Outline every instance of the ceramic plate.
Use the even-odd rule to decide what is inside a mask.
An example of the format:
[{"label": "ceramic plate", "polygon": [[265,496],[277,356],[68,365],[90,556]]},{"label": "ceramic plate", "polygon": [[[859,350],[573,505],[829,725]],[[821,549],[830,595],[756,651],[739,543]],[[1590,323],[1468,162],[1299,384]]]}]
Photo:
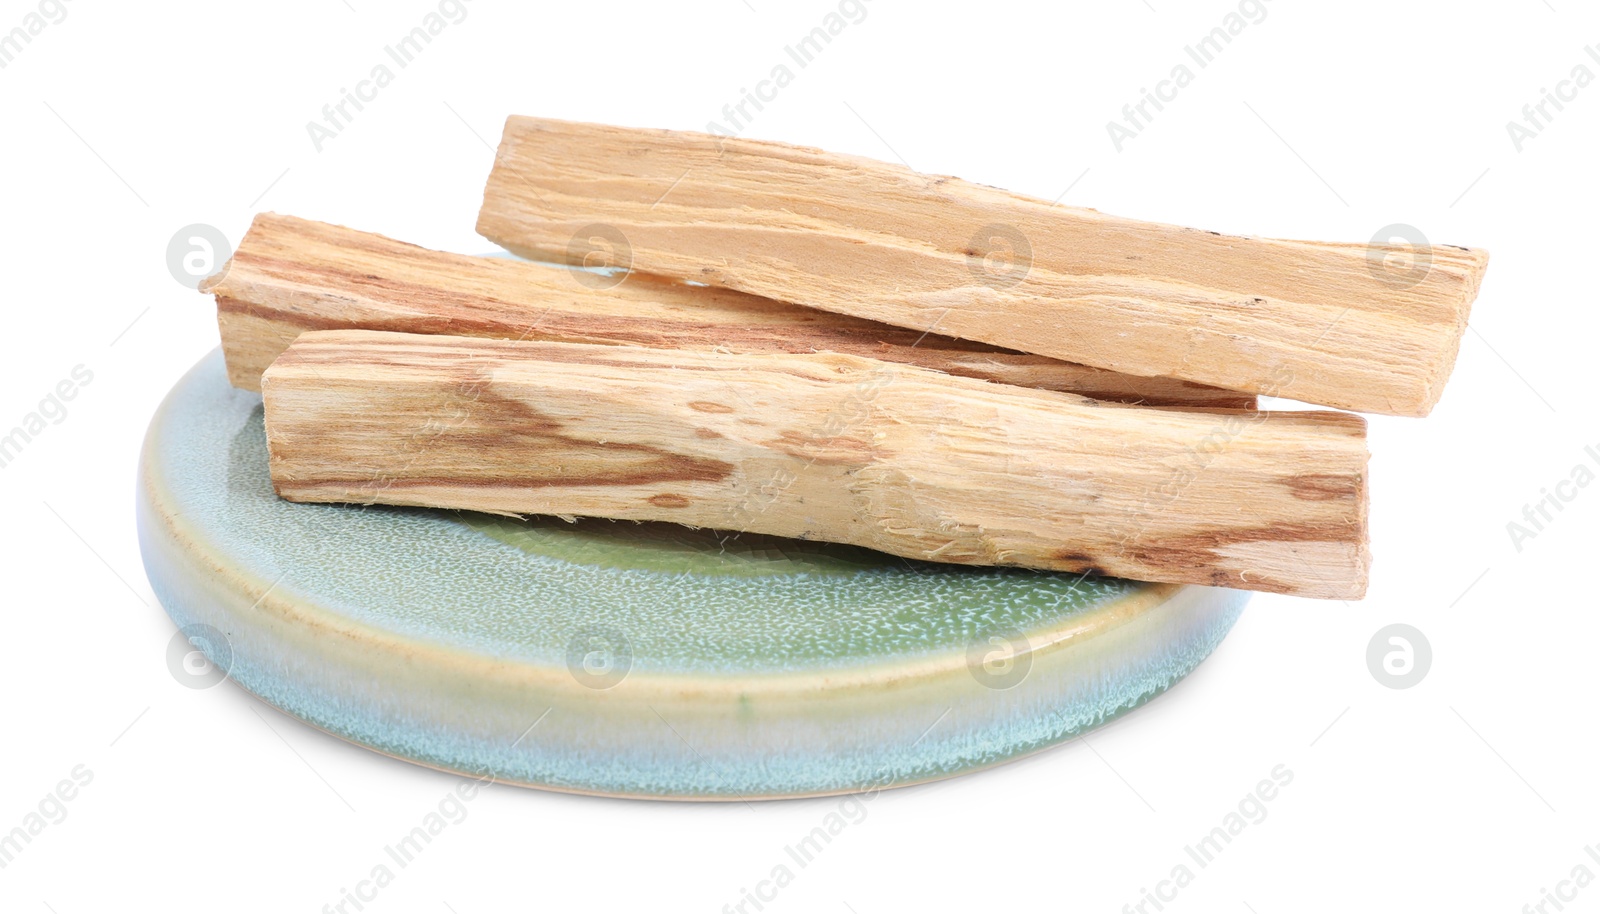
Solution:
[{"label": "ceramic plate", "polygon": [[212,353],[178,384],[151,423],[137,491],[141,545],[151,584],[171,617],[229,678],[283,711],[360,745],[419,764],[536,787],[609,795],[664,798],[743,799],[827,794],[914,783],[980,769],[1050,746],[1122,714],[1172,686],[1215,648],[1236,620],[1248,594],[1222,589],[912,562],[868,550],[655,524],[548,518],[518,520],[457,512],[285,503],[270,488],[260,397],[228,386],[220,353]]}]

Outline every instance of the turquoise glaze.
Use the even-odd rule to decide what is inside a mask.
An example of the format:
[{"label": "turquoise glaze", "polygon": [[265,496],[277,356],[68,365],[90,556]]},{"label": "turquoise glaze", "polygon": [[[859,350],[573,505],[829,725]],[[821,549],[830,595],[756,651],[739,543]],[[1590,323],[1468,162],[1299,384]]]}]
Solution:
[{"label": "turquoise glaze", "polygon": [[141,547],[152,587],[178,626],[212,625],[226,642],[200,645],[239,684],[285,712],[354,742],[417,763],[537,787],[620,796],[728,799],[826,794],[921,782],[992,765],[1057,743],[1143,703],[1191,671],[1226,636],[1248,595],[1228,590],[911,562],[867,550],[653,524],[544,518],[526,520],[416,509],[290,504],[274,496],[268,475],[260,396],[228,387],[220,353],[212,353],[178,384],[151,423],[137,493]]}]

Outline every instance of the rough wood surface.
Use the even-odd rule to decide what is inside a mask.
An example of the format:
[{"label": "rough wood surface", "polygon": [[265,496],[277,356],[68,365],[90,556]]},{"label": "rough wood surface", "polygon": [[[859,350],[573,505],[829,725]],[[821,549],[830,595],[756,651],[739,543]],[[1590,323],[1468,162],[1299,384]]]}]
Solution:
[{"label": "rough wood surface", "polygon": [[631,129],[512,116],[506,125],[477,225],[482,235],[525,256],[558,260],[583,251],[582,237],[600,226],[625,238],[633,269],[732,289],[922,330],[929,330],[1136,375],[1163,376],[1367,412],[1421,416],[1433,407],[1451,370],[1487,260],[1485,252],[1456,247],[1317,243],[1231,236],[1104,215],[884,163],[783,144],[671,131]]},{"label": "rough wood surface", "polygon": [[750,355],[354,331],[304,333],[267,371],[262,381],[272,477],[279,494],[293,501],[417,505],[516,514],[593,515],[851,543],[915,559],[1108,574],[1152,581],[1207,584],[1324,597],[1355,598],[1364,592],[1368,568],[1365,421],[1344,413],[1169,410],[1110,404],[1068,394],[991,384],[917,368],[838,354]]},{"label": "rough wood surface", "polygon": [[348,228],[274,214],[260,214],[242,240],[226,269],[201,286],[215,296],[224,352],[232,384],[257,391],[261,373],[302,331],[343,328],[744,352],[806,352],[826,350],[912,364],[985,380],[1078,393],[1099,399],[1155,405],[1254,408],[1254,396],[1167,378],[1141,378],[821,311],[728,290],[628,277],[615,286],[597,274],[583,274],[587,285],[563,267],[438,252]]}]

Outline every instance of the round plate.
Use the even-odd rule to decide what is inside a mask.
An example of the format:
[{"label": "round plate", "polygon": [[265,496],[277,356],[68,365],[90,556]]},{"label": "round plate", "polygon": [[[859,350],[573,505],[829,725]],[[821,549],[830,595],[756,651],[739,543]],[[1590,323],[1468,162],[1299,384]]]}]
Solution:
[{"label": "round plate", "polygon": [[549,518],[522,520],[444,511],[288,503],[276,497],[270,484],[260,396],[228,386],[220,353],[212,353],[176,386],[152,421],[143,453],[138,495],[139,540],[151,586],[184,635],[234,681],[283,711],[362,746],[424,765],[536,787],[619,796],[694,799],[744,799],[827,794],[915,783],[986,767],[1049,746],[1111,719],[1167,689],[1208,655],[1232,627],[1248,594],[1222,589],[912,562],[869,550],[656,524]]}]

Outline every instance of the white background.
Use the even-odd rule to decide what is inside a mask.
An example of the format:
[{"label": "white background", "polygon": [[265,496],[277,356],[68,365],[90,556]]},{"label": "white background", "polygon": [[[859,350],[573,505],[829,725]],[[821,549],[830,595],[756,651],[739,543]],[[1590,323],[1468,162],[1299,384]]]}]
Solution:
[{"label": "white background", "polygon": [[[1597,449],[1595,261],[1600,85],[1588,87],[1518,152],[1505,125],[1582,62],[1599,76],[1600,14],[1574,0],[1424,2],[1276,0],[1120,154],[1104,127],[1236,7],[1225,0],[942,4],[871,0],[866,19],[847,28],[743,133],[890,160],[1107,212],[1234,233],[1364,242],[1389,223],[1415,224],[1433,241],[1487,247],[1494,257],[1448,392],[1430,419],[1371,421],[1373,586],[1359,604],[1257,596],[1222,649],[1171,694],[1089,738],[987,773],[882,795],[768,906],[768,911],[1121,910],[1151,888],[1277,764],[1294,771],[1293,784],[1166,908],[1170,911],[1520,910],[1568,877],[1600,835],[1595,769],[1595,592],[1600,486],[1587,488],[1538,536],[1515,548],[1506,526]],[[0,472],[7,602],[0,666],[4,705],[0,831],[9,831],[80,763],[95,779],[0,875],[0,909],[68,913],[124,909],[140,898],[166,909],[320,911],[382,860],[381,850],[433,809],[457,779],[373,755],[285,718],[231,685],[195,692],[174,681],[163,658],[173,630],[142,576],[130,506],[143,426],[172,382],[218,342],[209,300],[179,287],[165,266],[166,243],[182,225],[208,222],[236,241],[257,209],[324,219],[451,251],[486,251],[472,225],[502,120],[509,112],[640,126],[703,129],[835,6],[826,1],[578,4],[478,0],[319,154],[305,130],[435,6],[378,0],[136,4],[70,0],[66,20],[49,26],[0,73],[4,322],[0,426],[9,429],[80,363],[95,375],[68,413]],[[493,786],[367,909],[465,914],[510,910],[722,910],[768,874],[838,800],[712,805],[610,801]],[[1367,641],[1391,622],[1415,624],[1432,643],[1433,668],[1415,688],[1387,689],[1366,668]],[[20,24],[37,1],[3,0],[0,32]],[[1575,910],[1600,909],[1599,882],[1581,890]]]}]

